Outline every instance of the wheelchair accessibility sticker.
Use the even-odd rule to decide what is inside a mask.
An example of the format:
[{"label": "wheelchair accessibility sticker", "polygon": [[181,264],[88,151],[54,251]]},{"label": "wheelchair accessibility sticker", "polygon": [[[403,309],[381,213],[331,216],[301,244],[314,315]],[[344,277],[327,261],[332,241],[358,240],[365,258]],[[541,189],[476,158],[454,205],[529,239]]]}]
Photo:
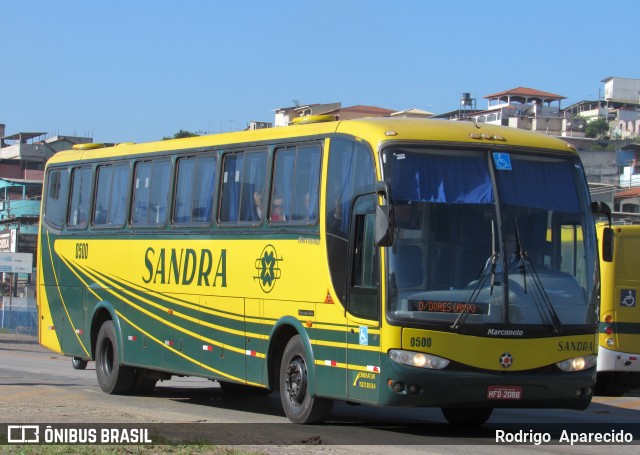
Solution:
[{"label": "wheelchair accessibility sticker", "polygon": [[494,152],[493,156],[495,164],[497,170],[512,170],[512,164],[511,166],[510,156],[508,153],[504,153]]},{"label": "wheelchair accessibility sticker", "polygon": [[362,345],[368,345],[368,327],[364,326],[360,326],[359,329],[359,344]]},{"label": "wheelchair accessibility sticker", "polygon": [[636,307],[636,289],[631,290],[625,289],[620,290],[620,305],[624,307]]}]

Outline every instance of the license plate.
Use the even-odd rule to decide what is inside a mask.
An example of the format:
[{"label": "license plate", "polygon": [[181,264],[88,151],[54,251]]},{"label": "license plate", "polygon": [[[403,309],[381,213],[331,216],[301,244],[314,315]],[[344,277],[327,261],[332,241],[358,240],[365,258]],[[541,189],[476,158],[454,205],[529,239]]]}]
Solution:
[{"label": "license plate", "polygon": [[520,400],[522,397],[522,387],[513,385],[491,385],[487,387],[487,399],[492,400]]}]

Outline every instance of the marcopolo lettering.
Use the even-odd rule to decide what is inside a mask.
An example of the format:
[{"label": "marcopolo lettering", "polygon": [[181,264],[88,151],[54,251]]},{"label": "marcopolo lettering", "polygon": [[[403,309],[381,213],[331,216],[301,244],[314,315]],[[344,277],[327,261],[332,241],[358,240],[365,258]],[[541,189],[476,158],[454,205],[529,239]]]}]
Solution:
[{"label": "marcopolo lettering", "polygon": [[515,330],[493,329],[488,329],[487,334],[487,335],[492,336],[523,336],[525,331],[517,329]]},{"label": "marcopolo lettering", "polygon": [[222,249],[216,256],[210,249],[195,250],[191,249],[169,249],[161,248],[157,250],[149,246],[145,253],[144,262],[147,273],[142,277],[143,283],[187,285],[195,284],[199,286],[214,286],[227,287],[226,263],[226,249]]}]

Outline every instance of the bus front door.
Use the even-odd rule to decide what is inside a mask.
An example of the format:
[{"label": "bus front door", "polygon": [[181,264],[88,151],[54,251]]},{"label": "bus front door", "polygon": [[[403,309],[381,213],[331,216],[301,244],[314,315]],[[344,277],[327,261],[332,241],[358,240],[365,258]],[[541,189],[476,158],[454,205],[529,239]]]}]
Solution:
[{"label": "bus front door", "polygon": [[351,221],[350,261],[348,277],[347,298],[347,361],[348,369],[347,382],[348,398],[354,401],[376,403],[381,385],[380,372],[380,306],[379,283],[379,249],[375,244],[375,214],[376,198],[372,193],[358,198],[354,203]]}]

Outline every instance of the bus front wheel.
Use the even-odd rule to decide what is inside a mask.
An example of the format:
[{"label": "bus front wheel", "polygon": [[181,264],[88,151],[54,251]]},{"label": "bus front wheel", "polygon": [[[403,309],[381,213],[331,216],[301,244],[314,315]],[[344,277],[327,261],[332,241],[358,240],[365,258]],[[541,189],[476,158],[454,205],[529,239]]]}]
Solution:
[{"label": "bus front wheel", "polygon": [[299,335],[297,335],[290,339],[284,350],[280,372],[280,390],[281,400],[286,416],[294,423],[306,424],[319,423],[325,420],[332,409],[333,401],[311,396],[308,386],[308,368],[305,350]]},{"label": "bus front wheel", "polygon": [[449,423],[453,425],[478,426],[483,425],[488,420],[492,413],[493,408],[449,408],[443,407],[441,410],[444,416]]},{"label": "bus front wheel", "polygon": [[97,342],[96,361],[95,360],[97,377],[100,386],[103,391],[110,394],[125,394],[131,391],[134,383],[135,375],[135,369],[120,364],[120,362],[117,345],[117,335],[112,321],[108,320],[103,323],[98,334]]}]

